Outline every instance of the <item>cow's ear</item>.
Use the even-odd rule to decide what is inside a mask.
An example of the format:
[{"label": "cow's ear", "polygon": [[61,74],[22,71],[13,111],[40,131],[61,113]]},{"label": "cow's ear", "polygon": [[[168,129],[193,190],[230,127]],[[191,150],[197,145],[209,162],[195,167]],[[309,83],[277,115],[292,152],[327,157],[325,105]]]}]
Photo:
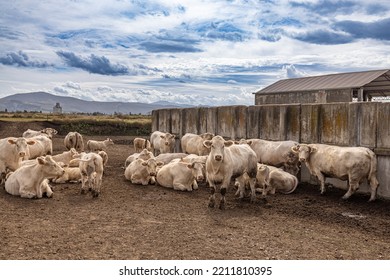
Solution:
[{"label": "cow's ear", "polygon": [[186,164],[187,166],[187,168],[192,169],[194,166],[193,162],[192,164],[190,163]]},{"label": "cow's ear", "polygon": [[299,151],[300,146],[298,145],[293,145],[295,146],[291,147],[291,151],[295,153],[298,153]]},{"label": "cow's ear", "polygon": [[175,135],[173,134],[169,136],[171,137],[169,138],[175,139]]},{"label": "cow's ear", "polygon": [[230,140],[224,142],[225,147],[228,147],[234,144],[234,141]]},{"label": "cow's ear", "polygon": [[16,144],[16,141],[13,139],[8,139],[8,143],[11,144]]},{"label": "cow's ear", "polygon": [[165,139],[165,136],[164,135],[160,135],[160,138]]},{"label": "cow's ear", "polygon": [[38,163],[42,165],[45,164],[46,161],[44,157],[38,157],[37,160]]},{"label": "cow's ear", "polygon": [[212,143],[213,142],[209,140],[205,140],[204,142],[203,140],[203,145],[207,148],[211,148]]},{"label": "cow's ear", "polygon": [[249,145],[253,144],[252,143],[252,140],[248,140],[245,142]]},{"label": "cow's ear", "polygon": [[164,164],[164,162],[160,161],[158,161],[157,164],[157,166],[163,166]]},{"label": "cow's ear", "polygon": [[314,153],[317,152],[317,148],[315,147],[310,146],[310,153]]},{"label": "cow's ear", "polygon": [[147,161],[142,161],[142,163],[140,163],[144,166],[147,166],[148,162],[147,164]]},{"label": "cow's ear", "polygon": [[234,144],[238,144],[237,145],[241,143],[237,140],[234,140]]},{"label": "cow's ear", "polygon": [[27,144],[30,145],[34,145],[36,142],[33,140],[29,140],[31,141],[27,141]]}]

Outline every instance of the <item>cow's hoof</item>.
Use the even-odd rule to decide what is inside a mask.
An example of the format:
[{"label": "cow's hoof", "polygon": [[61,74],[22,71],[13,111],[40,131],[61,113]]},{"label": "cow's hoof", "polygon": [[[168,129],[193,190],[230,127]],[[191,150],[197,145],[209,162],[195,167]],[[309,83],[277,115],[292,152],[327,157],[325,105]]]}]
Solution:
[{"label": "cow's hoof", "polygon": [[83,189],[80,191],[80,195],[81,194],[83,195],[87,193],[87,191]]},{"label": "cow's hoof", "polygon": [[210,208],[214,208],[215,206],[215,202],[209,202],[208,207]]},{"label": "cow's hoof", "polygon": [[222,202],[219,206],[220,211],[221,210],[225,210],[225,204],[223,203]]}]

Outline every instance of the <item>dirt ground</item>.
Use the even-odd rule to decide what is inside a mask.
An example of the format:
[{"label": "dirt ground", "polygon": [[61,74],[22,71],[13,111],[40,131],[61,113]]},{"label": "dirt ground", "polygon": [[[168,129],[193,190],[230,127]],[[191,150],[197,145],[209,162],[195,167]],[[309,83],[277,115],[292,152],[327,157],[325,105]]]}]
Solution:
[{"label": "dirt ground", "polygon": [[[340,200],[345,191],[332,188],[324,195],[320,195],[318,186],[300,184],[295,192],[289,195],[277,194],[269,198],[269,207],[260,200],[255,205],[246,200],[240,202],[234,196],[234,188],[229,189],[225,211],[207,208],[209,191],[205,185],[192,192],[180,192],[153,185],[146,186],[134,185],[125,180],[123,166],[125,160],[133,151],[130,137],[112,137],[116,145],[108,150],[109,160],[103,179],[103,189],[100,197],[94,199],[89,195],[80,195],[80,184],[69,184],[53,185],[54,197],[50,199],[24,199],[6,194],[3,185],[0,189],[0,259],[9,260],[58,259],[62,260],[75,259],[112,259],[116,260],[129,259],[275,259],[291,260],[312,259],[361,259],[365,260],[390,259],[390,202],[384,200],[368,203],[368,195],[353,195],[349,201]],[[5,125],[0,122],[0,138],[11,136],[20,136],[26,128],[25,124]],[[63,135],[57,135],[54,139],[54,154],[64,151]],[[102,140],[106,137],[86,137],[86,139]]]}]

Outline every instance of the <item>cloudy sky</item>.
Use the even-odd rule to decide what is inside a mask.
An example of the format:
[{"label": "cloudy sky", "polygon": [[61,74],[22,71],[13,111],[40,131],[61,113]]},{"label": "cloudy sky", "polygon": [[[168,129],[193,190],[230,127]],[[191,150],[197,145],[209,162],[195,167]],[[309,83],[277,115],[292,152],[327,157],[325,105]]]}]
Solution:
[{"label": "cloudy sky", "polygon": [[0,1],[0,98],[11,94],[35,91],[45,91],[53,94],[80,98],[88,100],[142,102],[168,101],[196,105],[225,105],[240,104],[249,105],[254,103],[254,92],[280,79],[343,72],[390,68],[390,0],[374,1],[358,0],[354,1],[312,0],[305,1],[239,0],[110,0],[103,1],[87,0],[59,1],[55,0],[16,0],[12,1]]}]

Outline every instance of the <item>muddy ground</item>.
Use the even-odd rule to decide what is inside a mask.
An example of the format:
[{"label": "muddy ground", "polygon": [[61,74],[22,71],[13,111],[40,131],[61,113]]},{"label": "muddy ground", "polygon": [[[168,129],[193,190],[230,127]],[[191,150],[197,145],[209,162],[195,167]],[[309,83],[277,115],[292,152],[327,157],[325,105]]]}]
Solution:
[{"label": "muddy ground", "polygon": [[[133,153],[130,137],[115,136],[116,145],[108,150],[109,160],[103,179],[103,188],[100,198],[94,199],[89,195],[80,195],[80,184],[69,184],[53,185],[54,197],[50,199],[24,199],[7,194],[2,186],[0,190],[0,259],[61,259],[223,259],[316,259],[374,259],[390,259],[390,201],[380,200],[369,204],[367,195],[354,195],[347,201],[340,200],[345,191],[332,188],[324,195],[320,195],[318,186],[300,184],[295,192],[289,195],[277,194],[269,198],[269,207],[260,200],[255,205],[246,200],[240,202],[234,196],[234,188],[228,190],[226,211],[207,208],[209,191],[205,185],[192,192],[180,192],[152,185],[147,186],[133,185],[124,179],[122,167],[127,156]],[[20,136],[26,128],[26,124],[0,124],[0,138],[11,136]],[[63,134],[54,137],[54,154],[64,151]],[[91,139],[102,140],[106,137],[87,136],[86,140]]]}]

